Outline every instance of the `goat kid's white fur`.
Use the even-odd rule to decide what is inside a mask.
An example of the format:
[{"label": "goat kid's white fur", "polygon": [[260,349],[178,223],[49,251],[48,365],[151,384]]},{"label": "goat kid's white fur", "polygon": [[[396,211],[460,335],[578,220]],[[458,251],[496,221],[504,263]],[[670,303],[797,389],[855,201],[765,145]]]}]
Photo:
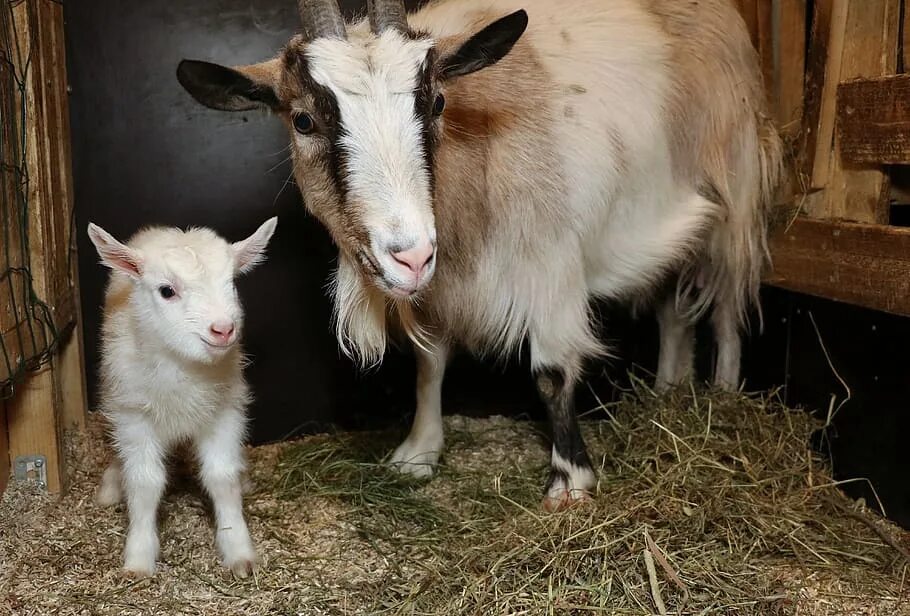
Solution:
[{"label": "goat kid's white fur", "polygon": [[[130,521],[124,554],[124,569],[135,576],[153,575],[160,547],[156,527],[157,509],[166,484],[165,456],[177,444],[190,441],[200,462],[200,478],[214,505],[217,545],[224,565],[243,578],[251,573],[257,555],[242,513],[242,484],[245,467],[243,444],[250,393],[242,373],[244,361],[239,339],[243,318],[234,283],[235,275],[248,271],[264,259],[266,247],[278,221],[272,217],[247,239],[231,245],[209,229],[146,228],[124,245],[92,223],[87,231],[104,264],[113,270],[106,291],[102,333],[101,394],[100,409],[108,421],[118,458],[105,472],[96,497],[100,505],[114,505],[125,496]],[[233,323],[234,331],[219,347],[209,343],[211,323]],[[176,293],[169,299],[162,294],[162,287],[170,287]]]}]

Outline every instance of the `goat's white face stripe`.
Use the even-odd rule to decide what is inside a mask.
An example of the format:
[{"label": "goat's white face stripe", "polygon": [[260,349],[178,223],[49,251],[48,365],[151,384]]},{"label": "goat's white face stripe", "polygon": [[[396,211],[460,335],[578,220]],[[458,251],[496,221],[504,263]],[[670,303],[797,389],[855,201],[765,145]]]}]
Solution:
[{"label": "goat's white face stripe", "polygon": [[[405,249],[420,242],[435,241],[435,229],[431,204],[430,171],[427,166],[422,139],[422,124],[415,112],[415,93],[432,41],[407,39],[390,30],[366,42],[320,39],[309,45],[306,52],[311,77],[336,97],[339,115],[339,146],[343,148],[346,168],[338,170],[347,193],[346,207],[357,208],[369,234],[374,257],[382,264],[390,249]],[[394,278],[394,273],[386,269],[385,276]]]}]

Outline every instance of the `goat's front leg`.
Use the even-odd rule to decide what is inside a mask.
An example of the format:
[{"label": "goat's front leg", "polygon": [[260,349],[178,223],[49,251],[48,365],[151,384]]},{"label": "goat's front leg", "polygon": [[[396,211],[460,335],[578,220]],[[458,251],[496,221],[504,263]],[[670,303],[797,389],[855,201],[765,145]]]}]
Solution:
[{"label": "goat's front leg", "polygon": [[579,501],[587,500],[597,481],[580,430],[574,404],[574,393],[577,371],[565,367],[549,366],[535,369],[535,378],[538,390],[547,408],[551,427],[552,445],[550,472],[545,491],[544,508],[549,511],[561,510]]},{"label": "goat's front leg", "polygon": [[121,459],[123,486],[125,490],[129,521],[129,526],[124,553],[124,569],[127,573],[138,576],[154,575],[159,548],[156,523],[158,506],[165,487],[166,477],[163,447],[152,431],[140,417],[134,416],[115,423],[114,438]]},{"label": "goat's front leg", "polygon": [[439,341],[425,349],[415,348],[417,359],[416,413],[409,435],[393,453],[389,462],[399,471],[419,478],[428,477],[433,473],[443,447],[444,439],[441,409],[441,394],[448,353],[447,345]]},{"label": "goat's front leg", "polygon": [[252,571],[256,562],[256,553],[242,512],[242,478],[245,467],[243,444],[245,428],[245,419],[241,412],[232,409],[219,416],[209,430],[197,439],[195,443],[200,464],[200,476],[203,486],[211,497],[215,513],[216,541],[224,566],[228,568],[238,577],[247,577]]}]

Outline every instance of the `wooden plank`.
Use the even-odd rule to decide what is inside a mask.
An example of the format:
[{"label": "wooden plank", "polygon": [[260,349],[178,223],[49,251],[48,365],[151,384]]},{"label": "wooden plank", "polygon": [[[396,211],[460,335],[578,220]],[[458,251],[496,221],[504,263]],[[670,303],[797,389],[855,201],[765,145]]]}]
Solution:
[{"label": "wooden plank", "polygon": [[774,269],[766,278],[765,282],[777,287],[910,317],[910,229],[875,225],[814,220],[800,217],[789,228],[774,235],[770,243]]},{"label": "wooden plank", "polygon": [[59,493],[63,489],[62,442],[57,410],[61,407],[59,390],[57,386],[53,367],[48,365],[31,374],[17,387],[15,396],[7,402],[7,423],[9,431],[9,446],[11,459],[27,455],[43,455],[47,458],[48,492]]},{"label": "wooden plank", "polygon": [[838,90],[838,137],[842,162],[854,164],[910,164],[910,75],[905,74],[874,79],[863,79],[842,83]]},{"label": "wooden plank", "polygon": [[[830,1],[828,20],[827,39],[822,47],[812,53],[825,54],[819,61],[825,63],[821,77],[822,81],[819,94],[817,126],[815,134],[813,162],[810,170],[810,187],[814,189],[823,188],[830,178],[830,163],[832,154],[836,112],[836,93],[842,69],[843,52],[846,35],[848,11],[850,0],[821,0],[819,7]],[[820,29],[824,24],[819,24]]]},{"label": "wooden plank", "polygon": [[87,403],[81,323],[81,319],[77,319],[76,325],[72,327],[68,336],[64,339],[58,362],[59,369],[58,373],[62,404],[60,420],[64,431],[69,430],[81,430],[85,428],[88,410]]},{"label": "wooden plank", "polygon": [[[895,73],[897,66],[897,57],[900,5],[900,0],[849,0],[838,82],[863,77],[873,77]],[[819,218],[838,219],[881,224],[888,222],[888,176],[883,170],[843,164],[840,155],[840,145],[835,133],[833,153],[829,161],[828,178],[824,185],[829,189],[809,200],[809,213]],[[836,88],[832,114],[836,118]],[[816,172],[823,171],[816,165]]]},{"label": "wooden plank", "polygon": [[5,404],[0,401],[0,494],[2,494],[6,487],[8,482],[11,468],[10,463]]},{"label": "wooden plank", "polygon": [[800,131],[803,109],[806,62],[806,29],[808,14],[807,0],[778,0],[774,5],[776,12],[774,20],[775,31],[773,41],[776,58],[774,62],[776,88],[773,92],[772,101],[775,105],[776,117],[783,136],[790,139],[796,138]]}]

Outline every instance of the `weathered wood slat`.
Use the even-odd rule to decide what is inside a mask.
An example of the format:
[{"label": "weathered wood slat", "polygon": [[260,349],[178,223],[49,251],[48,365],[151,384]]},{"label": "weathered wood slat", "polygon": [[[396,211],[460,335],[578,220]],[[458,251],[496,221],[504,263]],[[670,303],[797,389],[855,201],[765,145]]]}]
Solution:
[{"label": "weathered wood slat", "polygon": [[834,135],[833,148],[822,149],[823,144],[819,140],[813,174],[812,187],[826,187],[824,191],[810,196],[806,203],[805,212],[814,217],[834,220],[841,219],[870,223],[886,224],[888,220],[887,202],[889,190],[888,175],[881,169],[847,164],[841,159],[839,140],[834,130],[837,111],[837,85],[846,80],[894,74],[897,68],[901,1],[897,0],[834,0],[834,15],[840,18],[839,7],[845,9],[843,26],[833,17],[828,51],[829,55],[822,102],[822,123],[826,129],[818,135],[827,141],[828,130]]},{"label": "weathered wood slat", "polygon": [[845,162],[860,164],[910,164],[910,75],[905,74],[875,79],[863,79],[842,83],[838,90],[838,136],[842,158]]},{"label": "weathered wood slat", "polygon": [[771,240],[773,270],[766,278],[765,282],[777,287],[910,317],[910,229],[876,225],[826,221],[798,218],[788,230],[777,233]]},{"label": "weathered wood slat", "polygon": [[776,20],[776,29],[773,43],[776,50],[776,88],[769,91],[776,108],[776,117],[782,133],[791,139],[799,133],[803,109],[806,62],[806,42],[807,4],[806,0],[780,0],[774,5],[778,12]]}]

